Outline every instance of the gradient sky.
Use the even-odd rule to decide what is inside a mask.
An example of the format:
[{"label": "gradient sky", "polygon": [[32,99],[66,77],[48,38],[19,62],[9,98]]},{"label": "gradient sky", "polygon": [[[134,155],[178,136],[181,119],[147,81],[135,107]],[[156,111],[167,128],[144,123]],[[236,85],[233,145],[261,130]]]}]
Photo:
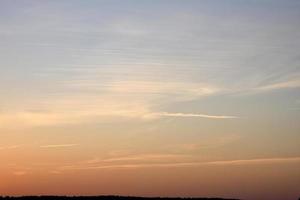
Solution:
[{"label": "gradient sky", "polygon": [[300,1],[295,0],[88,0],[0,0],[0,195],[34,195],[38,194],[85,195],[110,194],[152,196],[212,196],[242,198],[248,200],[292,200],[300,196],[300,17]]}]

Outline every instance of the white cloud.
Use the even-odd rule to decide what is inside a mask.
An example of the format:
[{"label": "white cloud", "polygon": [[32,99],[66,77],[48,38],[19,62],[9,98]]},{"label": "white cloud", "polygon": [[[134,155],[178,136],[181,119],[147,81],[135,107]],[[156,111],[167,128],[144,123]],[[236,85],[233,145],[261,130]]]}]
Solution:
[{"label": "white cloud", "polygon": [[152,115],[154,116],[171,117],[192,117],[201,118],[218,119],[231,119],[240,118],[236,116],[220,115],[211,115],[195,113],[173,113],[165,112],[161,112],[159,113],[151,113],[150,116]]}]

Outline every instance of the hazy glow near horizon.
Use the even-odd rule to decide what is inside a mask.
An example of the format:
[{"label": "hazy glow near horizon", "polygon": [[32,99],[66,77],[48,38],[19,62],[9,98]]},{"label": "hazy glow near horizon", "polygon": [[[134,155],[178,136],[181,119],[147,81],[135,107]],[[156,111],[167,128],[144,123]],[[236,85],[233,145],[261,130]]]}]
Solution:
[{"label": "hazy glow near horizon", "polygon": [[300,183],[300,2],[296,0],[227,0],[78,0],[24,1],[0,0],[0,195],[27,195],[42,194],[93,195],[106,194],[152,196],[214,196],[261,200],[270,199],[298,199]]}]

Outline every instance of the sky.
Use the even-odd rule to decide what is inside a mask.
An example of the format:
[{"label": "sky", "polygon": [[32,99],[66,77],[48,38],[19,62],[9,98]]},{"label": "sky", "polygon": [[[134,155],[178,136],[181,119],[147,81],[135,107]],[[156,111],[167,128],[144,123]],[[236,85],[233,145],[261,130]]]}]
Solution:
[{"label": "sky", "polygon": [[0,0],[0,195],[94,195],[105,194],[143,196],[217,197],[240,198],[247,200],[290,200],[300,198],[300,2],[295,0],[77,0]]}]

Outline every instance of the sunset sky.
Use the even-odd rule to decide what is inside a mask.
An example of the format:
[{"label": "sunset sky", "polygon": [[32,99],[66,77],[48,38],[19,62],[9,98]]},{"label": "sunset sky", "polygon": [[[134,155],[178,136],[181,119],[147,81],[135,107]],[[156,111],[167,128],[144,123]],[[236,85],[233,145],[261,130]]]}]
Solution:
[{"label": "sunset sky", "polygon": [[247,200],[293,200],[300,196],[300,0],[0,0],[0,195],[99,195],[103,194],[145,196],[220,197],[241,198]]}]

